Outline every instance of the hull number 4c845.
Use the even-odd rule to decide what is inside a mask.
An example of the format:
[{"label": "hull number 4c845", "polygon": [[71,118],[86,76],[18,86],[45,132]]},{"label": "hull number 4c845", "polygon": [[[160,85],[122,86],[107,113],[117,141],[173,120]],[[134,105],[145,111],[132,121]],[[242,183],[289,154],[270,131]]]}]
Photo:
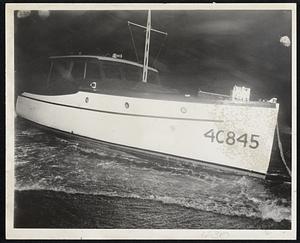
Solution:
[{"label": "hull number 4c845", "polygon": [[258,137],[259,139],[259,135],[253,134],[249,134],[245,133],[241,135],[237,135],[235,132],[231,131],[227,131],[221,130],[216,131],[213,129],[211,129],[205,133],[204,136],[208,138],[210,138],[211,143],[216,142],[222,144],[233,145],[237,143],[239,143],[243,144],[243,147],[247,147],[247,146],[253,149],[254,149],[258,148],[259,144]]}]

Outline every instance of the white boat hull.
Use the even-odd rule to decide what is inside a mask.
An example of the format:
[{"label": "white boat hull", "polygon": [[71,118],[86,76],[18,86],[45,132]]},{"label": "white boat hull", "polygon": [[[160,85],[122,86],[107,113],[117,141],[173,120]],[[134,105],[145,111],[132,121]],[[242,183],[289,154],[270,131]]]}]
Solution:
[{"label": "white boat hull", "polygon": [[188,102],[149,99],[83,92],[79,92],[74,94],[51,96],[24,93],[18,97],[16,108],[17,114],[31,121],[48,127],[94,139],[127,146],[211,163],[224,166],[266,174],[269,165],[279,105],[277,104],[272,107],[262,107],[228,103],[220,104]]}]

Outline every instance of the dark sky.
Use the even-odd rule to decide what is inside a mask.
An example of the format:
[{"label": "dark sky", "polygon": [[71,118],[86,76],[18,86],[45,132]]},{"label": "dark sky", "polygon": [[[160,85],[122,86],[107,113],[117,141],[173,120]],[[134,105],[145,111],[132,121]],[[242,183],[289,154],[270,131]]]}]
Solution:
[{"label": "dark sky", "polygon": [[[251,95],[252,99],[278,97],[280,102],[286,111],[284,116],[289,116],[290,112],[291,86],[291,48],[281,44],[279,39],[283,36],[291,37],[291,11],[253,10],[247,11],[209,10],[163,11],[152,11],[152,27],[167,32],[169,36],[164,41],[164,36],[152,32],[150,47],[150,65],[152,64],[161,46],[161,53],[154,65],[160,70],[162,82],[186,91],[197,92],[198,88],[202,90],[229,94],[235,84],[251,87]],[[123,59],[136,60],[127,21],[134,22],[146,26],[147,11],[58,11],[42,12],[32,11],[29,16],[20,18],[16,11],[15,24],[15,66],[17,87],[27,86],[26,82],[44,68],[43,62],[49,56],[54,55],[77,54],[77,53],[102,55],[116,53],[123,53]],[[145,32],[140,28],[132,27],[133,36],[136,43],[139,58],[141,63],[143,57]]]}]

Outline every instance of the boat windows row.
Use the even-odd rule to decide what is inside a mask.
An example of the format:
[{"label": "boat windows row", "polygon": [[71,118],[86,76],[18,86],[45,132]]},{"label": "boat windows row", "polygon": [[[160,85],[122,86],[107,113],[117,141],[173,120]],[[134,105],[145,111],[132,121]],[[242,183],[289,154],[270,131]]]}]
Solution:
[{"label": "boat windows row", "polygon": [[[51,66],[49,75],[48,79],[48,83],[52,83],[60,81],[66,81],[82,86],[87,86],[94,81],[98,82],[105,81],[111,81],[116,80],[125,82],[136,83],[142,81],[142,76],[143,68],[135,65],[119,62],[101,60],[62,60],[59,59],[51,61]],[[148,70],[148,83],[159,84],[159,80],[158,73],[152,70]]]}]

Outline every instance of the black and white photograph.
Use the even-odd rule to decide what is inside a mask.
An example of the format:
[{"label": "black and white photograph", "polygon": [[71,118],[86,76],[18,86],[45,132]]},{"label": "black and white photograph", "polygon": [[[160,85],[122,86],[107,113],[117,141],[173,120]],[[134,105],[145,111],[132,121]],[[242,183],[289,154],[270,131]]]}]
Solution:
[{"label": "black and white photograph", "polygon": [[6,152],[6,194],[7,204],[6,221],[7,237],[13,239],[115,239],[119,238],[160,239],[292,239],[296,237],[296,69],[296,4],[217,4],[6,4]]}]

